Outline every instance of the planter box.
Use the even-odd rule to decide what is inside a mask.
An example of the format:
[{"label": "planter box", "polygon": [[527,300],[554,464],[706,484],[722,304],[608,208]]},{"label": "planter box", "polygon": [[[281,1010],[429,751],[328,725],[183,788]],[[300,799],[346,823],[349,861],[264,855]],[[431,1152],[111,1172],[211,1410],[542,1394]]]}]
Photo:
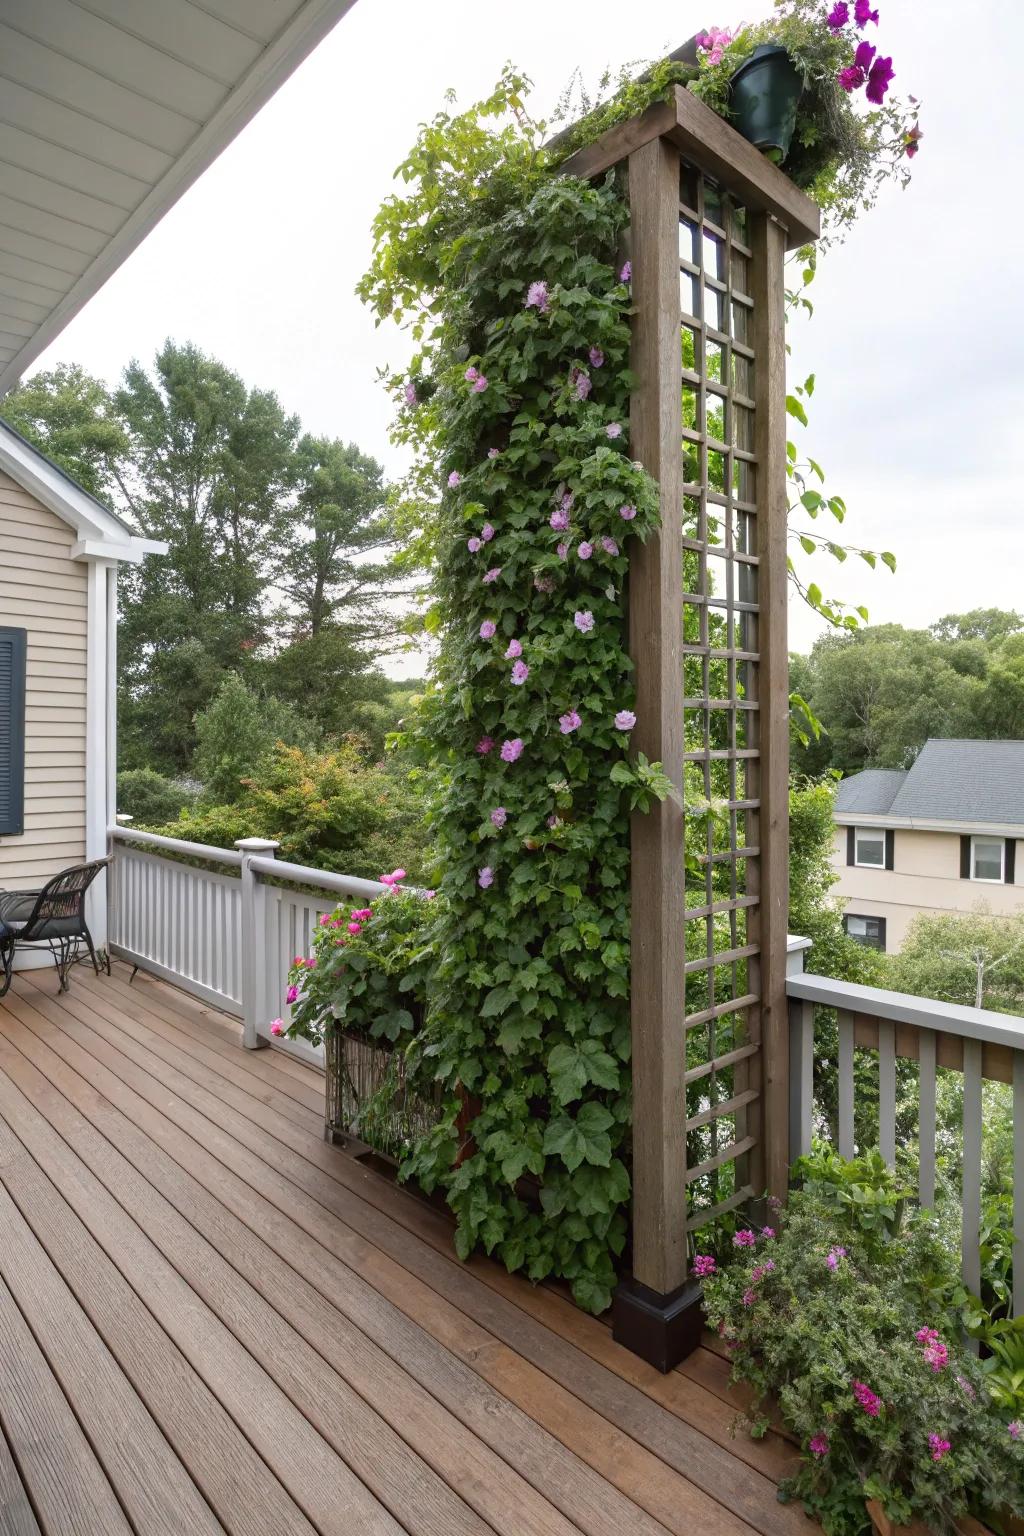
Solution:
[{"label": "planter box", "polygon": [[[888,1518],[878,1501],[869,1500],[866,1505],[874,1530],[881,1536],[933,1536],[931,1528],[921,1521],[915,1521],[909,1525],[897,1525]],[[961,1536],[993,1536],[988,1527],[972,1517],[963,1517],[957,1523],[957,1529]],[[1013,1516],[1005,1516],[1001,1522],[1008,1536],[1024,1536],[1024,1522]]]},{"label": "planter box", "polygon": [[387,1157],[399,1158],[415,1138],[437,1124],[439,1097],[425,1098],[413,1092],[407,1081],[403,1057],[387,1044],[337,1027],[329,1031],[325,1040],[326,1078],[325,1136],[327,1140],[357,1139]]}]

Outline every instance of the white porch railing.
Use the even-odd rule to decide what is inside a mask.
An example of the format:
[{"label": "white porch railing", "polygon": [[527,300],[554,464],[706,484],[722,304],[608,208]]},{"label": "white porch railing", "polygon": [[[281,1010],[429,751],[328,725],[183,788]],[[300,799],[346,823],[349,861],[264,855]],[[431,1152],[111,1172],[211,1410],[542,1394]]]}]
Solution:
[{"label": "white porch railing", "polygon": [[308,954],[320,917],[345,900],[359,902],[376,898],[387,888],[378,883],[277,860],[273,841],[246,838],[231,851],[117,826],[110,829],[109,942],[113,954],[182,988],[243,1022],[246,1047],[275,1043],[306,1059],[321,1063],[323,1054],[301,1041],[275,1041],[268,1031],[271,1019],[290,1016],[285,1000],[288,971],[296,954]]},{"label": "white porch railing", "polygon": [[846,1158],[855,1153],[855,1047],[869,1049],[878,1061],[878,1147],[889,1164],[896,1160],[897,1058],[909,1058],[919,1062],[918,1125],[919,1197],[923,1207],[934,1206],[937,1180],[936,1069],[950,1068],[963,1074],[962,1259],[964,1282],[975,1295],[980,1291],[981,1260],[983,1080],[1011,1084],[1013,1140],[1013,1315],[1024,1315],[1024,1019],[797,972],[786,980],[790,1006],[791,1158],[809,1153],[815,1130],[815,1024],[817,1009],[834,1010],[838,1031],[838,1100],[837,1151]]}]

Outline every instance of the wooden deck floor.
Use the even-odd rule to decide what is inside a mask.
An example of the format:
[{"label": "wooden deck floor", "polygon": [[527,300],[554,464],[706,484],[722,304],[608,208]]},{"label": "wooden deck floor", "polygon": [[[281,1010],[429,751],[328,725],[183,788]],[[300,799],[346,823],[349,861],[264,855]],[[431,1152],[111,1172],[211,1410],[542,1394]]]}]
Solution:
[{"label": "wooden deck floor", "polygon": [[610,1331],[549,1288],[534,1288],[488,1261],[456,1262],[445,1216],[321,1139],[322,1078],[278,1052],[243,1053],[236,1024],[164,984],[117,965],[110,981],[77,970],[70,995],[57,999],[52,973],[23,974],[0,1006],[0,1533],[165,1536],[228,1531],[243,1536],[574,1536],[749,1536],[805,1536],[817,1528],[774,1496],[794,1453],[779,1437],[732,1439],[726,1362],[705,1349],[665,1378],[611,1342]]}]

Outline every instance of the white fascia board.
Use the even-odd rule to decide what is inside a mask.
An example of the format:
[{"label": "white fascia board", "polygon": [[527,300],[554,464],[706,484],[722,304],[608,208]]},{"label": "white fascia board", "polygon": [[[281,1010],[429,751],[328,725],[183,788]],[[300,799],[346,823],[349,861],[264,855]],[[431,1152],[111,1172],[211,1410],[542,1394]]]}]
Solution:
[{"label": "white fascia board", "polygon": [[1002,836],[1024,840],[1024,824],[972,821],[957,821],[921,818],[895,817],[890,815],[849,812],[834,812],[834,820],[837,825],[873,828],[934,831],[961,834]]},{"label": "white fascia board", "polygon": [[100,560],[138,565],[147,554],[167,554],[169,546],[166,542],[139,538],[125,538],[123,534],[120,540],[81,539],[72,548],[70,558],[87,561]]},{"label": "white fascia board", "polygon": [[76,529],[81,539],[112,541],[122,544],[132,541],[134,536],[128,525],[104,509],[90,496],[15,434],[4,430],[0,423],[0,469],[49,510]]}]

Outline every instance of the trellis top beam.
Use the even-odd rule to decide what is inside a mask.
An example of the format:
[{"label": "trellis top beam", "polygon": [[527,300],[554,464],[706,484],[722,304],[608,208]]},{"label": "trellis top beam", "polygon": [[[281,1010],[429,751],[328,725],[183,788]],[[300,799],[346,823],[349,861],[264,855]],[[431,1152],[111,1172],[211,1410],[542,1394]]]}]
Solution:
[{"label": "trellis top beam", "polygon": [[562,172],[587,179],[600,174],[655,138],[665,137],[704,172],[721,183],[749,209],[765,211],[785,229],[787,250],[816,240],[820,232],[820,209],[791,180],[721,117],[683,86],[676,85],[669,100],[655,104],[639,117],[616,126],[563,162]]}]

